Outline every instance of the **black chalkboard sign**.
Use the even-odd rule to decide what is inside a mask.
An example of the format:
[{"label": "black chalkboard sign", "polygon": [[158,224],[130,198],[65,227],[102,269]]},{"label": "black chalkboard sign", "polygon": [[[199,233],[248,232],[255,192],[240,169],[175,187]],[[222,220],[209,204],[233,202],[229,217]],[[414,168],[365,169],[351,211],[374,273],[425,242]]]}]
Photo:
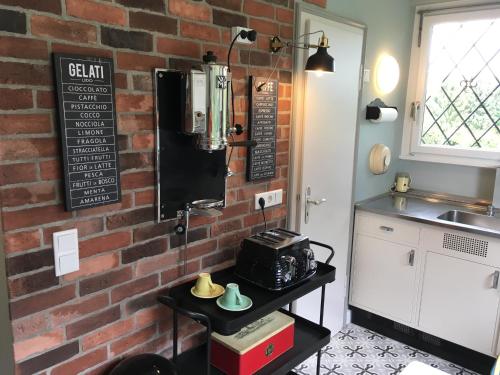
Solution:
[{"label": "black chalkboard sign", "polygon": [[94,207],[119,202],[121,197],[114,91],[114,68],[112,59],[99,57],[89,57],[65,54],[54,54],[54,63],[58,101],[58,112],[62,145],[66,206],[67,211]]},{"label": "black chalkboard sign", "polygon": [[[276,142],[277,120],[278,90],[278,80],[268,80],[262,77],[250,77],[249,88],[249,139],[257,141],[257,146],[248,148],[247,165],[247,180],[252,181],[270,178],[274,178],[276,174]],[[261,85],[261,91],[257,90]]]}]

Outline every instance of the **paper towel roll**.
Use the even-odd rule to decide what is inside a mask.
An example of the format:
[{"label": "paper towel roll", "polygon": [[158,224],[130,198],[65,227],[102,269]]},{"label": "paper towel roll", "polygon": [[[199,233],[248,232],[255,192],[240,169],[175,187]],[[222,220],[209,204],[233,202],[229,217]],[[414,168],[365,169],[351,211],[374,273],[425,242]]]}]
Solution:
[{"label": "paper towel roll", "polygon": [[396,120],[398,116],[398,112],[397,109],[393,108],[386,108],[380,107],[380,114],[378,118],[378,119],[369,120],[375,123],[388,122],[392,122]]}]

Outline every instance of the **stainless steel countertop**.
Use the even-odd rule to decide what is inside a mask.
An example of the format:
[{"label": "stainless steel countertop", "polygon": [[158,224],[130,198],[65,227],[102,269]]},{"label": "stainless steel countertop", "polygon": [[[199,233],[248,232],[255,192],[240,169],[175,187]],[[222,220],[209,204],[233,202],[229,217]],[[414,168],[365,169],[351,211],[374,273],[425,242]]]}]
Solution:
[{"label": "stainless steel countertop", "polygon": [[418,191],[410,191],[406,193],[388,193],[359,202],[355,204],[357,210],[365,211],[394,217],[402,219],[431,225],[435,225],[448,228],[478,234],[500,238],[500,218],[498,215],[499,225],[499,230],[495,230],[438,219],[438,216],[450,210],[456,210],[480,214],[485,214],[488,202],[466,199],[464,198],[461,202],[458,197],[447,196],[443,194],[436,194]]}]

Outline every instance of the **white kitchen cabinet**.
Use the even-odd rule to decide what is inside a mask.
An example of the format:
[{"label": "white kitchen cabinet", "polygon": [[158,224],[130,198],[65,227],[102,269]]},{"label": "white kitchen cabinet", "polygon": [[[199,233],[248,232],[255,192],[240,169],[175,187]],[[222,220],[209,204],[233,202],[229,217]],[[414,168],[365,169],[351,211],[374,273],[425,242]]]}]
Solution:
[{"label": "white kitchen cabinet", "polygon": [[356,238],[352,272],[351,297],[351,304],[383,316],[410,324],[415,305],[416,289],[416,267],[415,263],[416,249],[408,246],[386,241],[362,234],[358,234]]},{"label": "white kitchen cabinet", "polygon": [[423,286],[418,326],[424,331],[444,339],[489,355],[493,354],[496,345],[495,326],[496,328],[500,296],[496,279],[499,269],[433,252],[427,252],[425,261],[423,279]]}]

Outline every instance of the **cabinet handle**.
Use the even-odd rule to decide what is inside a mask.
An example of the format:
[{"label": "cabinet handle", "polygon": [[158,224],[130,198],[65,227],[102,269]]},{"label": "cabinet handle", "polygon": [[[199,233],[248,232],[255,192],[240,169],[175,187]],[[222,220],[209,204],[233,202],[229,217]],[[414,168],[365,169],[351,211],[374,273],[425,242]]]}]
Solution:
[{"label": "cabinet handle", "polygon": [[411,250],[409,253],[409,265],[413,267],[415,262],[415,250]]},{"label": "cabinet handle", "polygon": [[493,277],[493,282],[492,289],[498,289],[500,276],[500,270],[499,272],[498,270],[494,272]]},{"label": "cabinet handle", "polygon": [[379,228],[384,231],[389,232],[394,232],[394,228],[386,226],[380,226]]}]

